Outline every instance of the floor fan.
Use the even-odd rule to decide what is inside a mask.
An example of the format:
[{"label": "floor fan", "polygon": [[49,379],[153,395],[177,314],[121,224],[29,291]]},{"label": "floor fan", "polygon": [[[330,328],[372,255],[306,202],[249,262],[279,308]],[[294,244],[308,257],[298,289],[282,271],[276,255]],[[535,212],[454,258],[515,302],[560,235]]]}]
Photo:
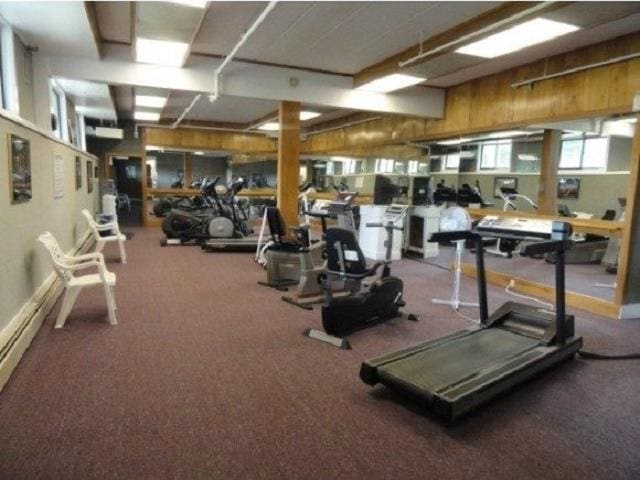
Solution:
[{"label": "floor fan", "polygon": [[[456,311],[461,307],[477,307],[478,303],[460,301],[461,271],[461,266],[465,240],[458,240],[454,242],[456,245],[456,252],[454,270],[454,279],[452,297],[448,300],[436,299],[432,299],[432,303],[450,305]],[[472,226],[472,221],[467,211],[463,208],[455,206],[444,209],[441,215],[439,227],[442,232],[471,230]]]}]

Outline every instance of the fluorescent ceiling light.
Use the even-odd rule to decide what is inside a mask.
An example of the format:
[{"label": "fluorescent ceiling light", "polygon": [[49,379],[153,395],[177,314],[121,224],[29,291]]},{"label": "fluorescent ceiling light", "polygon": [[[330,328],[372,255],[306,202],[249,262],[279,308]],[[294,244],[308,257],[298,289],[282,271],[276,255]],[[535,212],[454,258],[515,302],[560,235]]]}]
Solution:
[{"label": "fluorescent ceiling light", "polygon": [[136,61],[143,63],[147,63],[159,65],[172,66],[182,66],[188,47],[188,43],[154,40],[138,37],[136,40]]},{"label": "fluorescent ceiling light", "polygon": [[204,155],[204,152],[200,151],[196,151],[195,150],[194,155]]},{"label": "fluorescent ceiling light", "polygon": [[472,139],[470,138],[461,138],[459,139],[449,140],[438,142],[436,143],[439,145],[447,146],[452,145],[457,145],[468,142],[472,141]]},{"label": "fluorescent ceiling light", "polygon": [[134,112],[134,118],[135,120],[144,121],[158,121],[160,118],[160,113],[156,112],[147,112],[138,111]]},{"label": "fluorescent ceiling light", "polygon": [[356,90],[361,90],[385,93],[397,90],[421,83],[427,79],[403,74],[392,74],[377,79],[356,88]]},{"label": "fluorescent ceiling light", "polygon": [[487,58],[493,58],[520,50],[530,46],[545,42],[563,35],[579,30],[578,26],[562,22],[554,21],[542,18],[536,18],[490,36],[478,41],[462,47],[455,51],[464,54]]},{"label": "fluorescent ceiling light", "polygon": [[267,122],[258,127],[259,130],[268,131],[278,131],[280,127],[278,122]]},{"label": "fluorescent ceiling light", "polygon": [[136,106],[140,107],[157,108],[163,108],[167,101],[166,97],[155,96],[141,95],[135,95],[135,102]]},{"label": "fluorescent ceiling light", "polygon": [[528,135],[530,133],[527,131],[522,131],[514,130],[512,131],[495,132],[490,134],[489,135],[490,138],[508,138],[518,136]]},{"label": "fluorescent ceiling light", "polygon": [[300,121],[304,121],[319,117],[322,114],[318,112],[308,111],[301,111],[300,114]]},{"label": "fluorescent ceiling light", "polygon": [[146,151],[163,151],[163,148],[158,146],[152,145],[146,145],[145,148]]},{"label": "fluorescent ceiling light", "polygon": [[186,6],[197,8],[204,8],[208,2],[205,0],[169,0],[169,3],[173,3]]},{"label": "fluorescent ceiling light", "polygon": [[533,154],[526,154],[522,153],[517,155],[518,159],[522,161],[535,161],[539,160],[539,157]]}]

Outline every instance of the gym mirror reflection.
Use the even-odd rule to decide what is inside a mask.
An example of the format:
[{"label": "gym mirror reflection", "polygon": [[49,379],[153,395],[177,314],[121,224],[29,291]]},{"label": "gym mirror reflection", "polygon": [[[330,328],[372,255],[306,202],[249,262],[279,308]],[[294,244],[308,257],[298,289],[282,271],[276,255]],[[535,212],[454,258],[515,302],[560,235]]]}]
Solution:
[{"label": "gym mirror reflection", "polygon": [[[446,139],[429,143],[429,152],[434,201],[444,206],[458,204],[468,208],[474,219],[488,213],[521,212],[526,216],[539,215],[538,203],[542,199],[540,182],[544,131],[558,131],[559,138],[557,166],[554,170],[554,186],[544,194],[553,195],[556,207],[555,215],[581,221],[574,236],[575,246],[568,254],[567,275],[567,290],[607,301],[615,299],[618,237],[624,217],[632,139],[636,125],[632,118],[619,117],[604,118],[600,117],[548,124],[532,125],[517,130],[490,132],[462,138]],[[499,241],[487,247],[486,261],[488,270],[549,286],[553,286],[552,258],[531,259],[521,257],[518,253],[522,245],[507,241]],[[445,268],[453,259],[451,248],[443,247],[434,262]],[[467,252],[464,261],[472,264],[473,257]]]}]

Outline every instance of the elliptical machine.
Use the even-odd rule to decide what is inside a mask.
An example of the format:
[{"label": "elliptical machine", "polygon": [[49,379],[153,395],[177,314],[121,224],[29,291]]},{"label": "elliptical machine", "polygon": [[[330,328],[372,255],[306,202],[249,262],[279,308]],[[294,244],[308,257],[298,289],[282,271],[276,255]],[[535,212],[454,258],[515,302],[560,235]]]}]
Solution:
[{"label": "elliptical machine", "polygon": [[[402,231],[404,227],[396,225],[404,216],[408,207],[404,205],[390,205],[386,210],[382,223],[366,223],[368,228],[385,228],[387,235],[385,246],[385,260],[374,264],[371,268],[367,267],[366,260],[353,231],[339,228],[329,228],[326,233],[327,251],[327,265],[323,274],[322,283],[325,296],[325,303],[322,308],[322,323],[324,332],[313,329],[305,330],[305,336],[326,342],[343,349],[350,349],[349,342],[341,338],[351,333],[400,316],[405,317],[409,320],[418,321],[414,314],[404,315],[399,311],[405,304],[403,297],[403,283],[400,278],[392,276],[390,270],[394,231]],[[336,279],[344,283],[344,289],[350,292],[348,296],[337,297],[333,295],[333,286]],[[362,291],[362,280],[375,275],[382,266],[382,273]]]},{"label": "elliptical machine", "polygon": [[172,209],[164,219],[162,225],[162,230],[167,238],[160,240],[160,246],[166,246],[170,244],[182,244],[192,242],[198,244],[212,238],[242,238],[244,233],[237,228],[238,220],[235,214],[235,208],[233,204],[229,207],[220,201],[216,188],[221,177],[217,177],[216,179],[203,185],[201,192],[203,197],[213,199],[212,210],[199,212],[176,209]]}]

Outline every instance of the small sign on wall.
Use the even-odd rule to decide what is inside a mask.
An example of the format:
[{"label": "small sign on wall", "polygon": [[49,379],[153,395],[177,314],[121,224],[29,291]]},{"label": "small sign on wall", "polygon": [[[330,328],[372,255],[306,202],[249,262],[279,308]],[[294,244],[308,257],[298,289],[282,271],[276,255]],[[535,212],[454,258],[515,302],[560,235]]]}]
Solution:
[{"label": "small sign on wall", "polygon": [[92,163],[91,161],[87,161],[86,165],[87,179],[87,191],[88,193],[92,193],[93,189],[93,168]]},{"label": "small sign on wall", "polygon": [[80,189],[82,186],[82,169],[81,160],[79,156],[75,156],[75,182],[76,190]]},{"label": "small sign on wall", "polygon": [[54,199],[58,199],[64,197],[64,161],[62,156],[58,153],[53,153],[53,195]]}]

